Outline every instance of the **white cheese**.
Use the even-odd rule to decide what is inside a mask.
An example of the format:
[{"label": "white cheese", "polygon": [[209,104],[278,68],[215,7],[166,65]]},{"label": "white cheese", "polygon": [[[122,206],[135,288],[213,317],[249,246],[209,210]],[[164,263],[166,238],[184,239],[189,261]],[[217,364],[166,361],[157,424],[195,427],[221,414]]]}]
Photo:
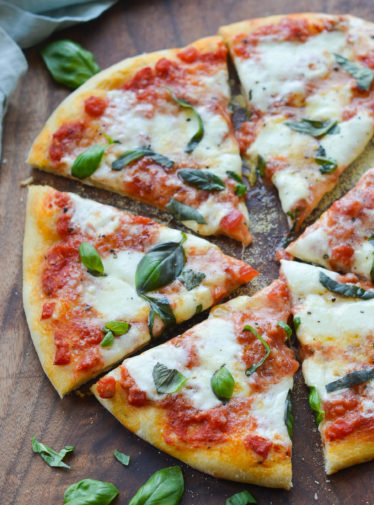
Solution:
[{"label": "white cheese", "polygon": [[308,262],[315,263],[322,266],[327,266],[328,262],[327,260],[330,255],[328,240],[328,236],[322,227],[319,227],[299,238],[299,239],[288,246],[287,251],[297,258]]},{"label": "white cheese", "polygon": [[370,272],[373,266],[374,260],[374,246],[368,240],[364,240],[361,244],[356,247],[353,258],[353,262],[352,271],[369,279],[371,278]]},{"label": "white cheese", "polygon": [[329,393],[326,390],[326,385],[349,373],[349,364],[335,359],[331,359],[327,362],[317,361],[315,357],[304,360],[302,369],[305,381],[308,386],[313,386],[317,389],[319,396],[322,401],[326,401],[328,397],[340,395],[340,391]]},{"label": "white cheese", "polygon": [[300,200],[307,199],[310,192],[309,185],[309,181],[303,173],[299,173],[297,170],[287,169],[275,172],[272,179],[273,184],[275,185],[278,191],[283,211],[286,213],[291,210],[294,205]]},{"label": "white cheese", "polygon": [[92,200],[82,198],[76,195],[71,193],[70,197],[73,203],[71,219],[71,225],[75,228],[79,228],[84,233],[94,236],[106,235],[114,232],[118,227],[120,223],[120,212],[109,206],[98,203]]},{"label": "white cheese", "polygon": [[311,95],[306,99],[305,117],[309,119],[326,121],[331,120],[341,121],[344,109],[351,101],[352,96],[350,83],[344,86],[336,85],[321,89],[319,92]]}]

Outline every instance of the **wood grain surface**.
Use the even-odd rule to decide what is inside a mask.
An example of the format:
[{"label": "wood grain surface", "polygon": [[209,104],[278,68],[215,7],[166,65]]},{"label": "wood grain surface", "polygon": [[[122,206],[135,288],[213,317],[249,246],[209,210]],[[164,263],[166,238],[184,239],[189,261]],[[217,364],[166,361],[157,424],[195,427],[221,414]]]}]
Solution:
[{"label": "wood grain surface", "polygon": [[[68,190],[167,222],[171,221],[166,214],[125,198],[33,170],[24,163],[30,145],[51,112],[69,92],[54,83],[43,65],[37,47],[25,52],[30,68],[12,98],[4,125],[3,152],[0,174],[0,279],[0,363],[0,504],[5,505],[37,505],[62,504],[64,490],[72,483],[87,477],[113,482],[122,492],[114,504],[127,504],[140,485],[157,469],[178,463],[174,459],[158,451],[128,432],[83,389],[83,394],[73,393],[61,401],[42,371],[31,341],[22,306],[22,271],[21,267],[26,189],[20,186],[21,181],[32,175],[36,183],[49,184],[61,190]],[[126,57],[163,48],[183,46],[198,38],[216,33],[220,25],[247,18],[282,13],[313,11],[336,13],[351,13],[374,21],[373,3],[369,0],[245,0],[136,0],[120,2],[96,21],[55,34],[52,39],[71,38],[93,52],[102,69]],[[223,505],[227,497],[246,488],[254,494],[260,505],[313,505],[372,505],[374,501],[373,463],[353,467],[325,479],[319,435],[308,405],[306,389],[298,372],[293,396],[295,417],[293,466],[294,470],[293,489],[289,492],[242,485],[212,478],[182,465],[186,488],[181,505]],[[236,293],[252,293],[278,276],[278,267],[272,258],[286,231],[285,221],[273,188],[258,185],[251,190],[248,200],[254,244],[245,251],[238,245],[228,239],[213,240],[226,252],[245,259],[262,273],[254,283]],[[69,471],[49,468],[31,449],[31,435],[58,450],[66,445],[76,445],[76,452],[66,459],[73,469]],[[356,182],[360,174],[374,164],[374,149],[371,145],[355,164],[347,170],[335,191],[324,199],[312,219]],[[113,458],[115,448],[131,456],[130,466],[125,468]],[[183,326],[189,327],[207,315],[203,314]]]}]

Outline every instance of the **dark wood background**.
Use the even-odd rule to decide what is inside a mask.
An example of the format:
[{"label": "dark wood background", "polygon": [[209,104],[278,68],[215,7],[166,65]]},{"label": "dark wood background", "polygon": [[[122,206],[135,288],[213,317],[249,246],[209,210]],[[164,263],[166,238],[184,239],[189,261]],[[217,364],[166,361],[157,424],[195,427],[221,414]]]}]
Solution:
[{"label": "dark wood background", "polygon": [[[178,462],[129,433],[83,389],[83,394],[73,393],[61,401],[42,371],[30,338],[22,306],[22,246],[26,189],[20,186],[21,181],[32,175],[36,183],[49,184],[61,190],[70,190],[86,196],[168,222],[166,214],[115,195],[33,170],[23,162],[33,140],[52,111],[69,92],[54,83],[45,69],[36,47],[26,52],[30,67],[12,98],[4,125],[3,158],[0,170],[0,322],[0,502],[4,505],[42,505],[63,503],[63,491],[72,483],[87,477],[108,481],[117,485],[121,493],[115,504],[127,504],[140,485],[155,471]],[[53,38],[71,38],[93,52],[102,68],[129,56],[162,48],[183,46],[198,38],[216,33],[220,25],[248,18],[280,13],[315,11],[335,13],[351,13],[374,21],[373,3],[369,0],[161,0],[157,1],[135,0],[120,2],[98,20],[55,34]],[[328,478],[324,474],[319,435],[307,403],[307,392],[298,371],[293,397],[295,416],[293,466],[294,470],[293,489],[289,492],[242,485],[209,477],[182,464],[186,489],[181,505],[224,504],[227,497],[247,487],[254,495],[260,505],[313,505],[372,505],[374,501],[373,463],[353,467]],[[252,293],[277,277],[278,268],[272,257],[286,232],[285,221],[272,188],[259,185],[251,190],[248,200],[254,244],[245,251],[232,241],[224,239],[213,240],[227,252],[244,258],[262,273],[243,293]],[[58,450],[66,445],[76,445],[76,451],[68,460],[72,467],[70,471],[49,468],[31,449],[31,435]],[[324,199],[313,219],[335,198],[344,193],[358,178],[360,173],[374,164],[374,149],[371,145],[354,166],[349,168],[334,192]],[[114,448],[131,455],[131,465],[126,469],[112,457]],[[189,327],[196,322],[196,318],[184,326]]]}]

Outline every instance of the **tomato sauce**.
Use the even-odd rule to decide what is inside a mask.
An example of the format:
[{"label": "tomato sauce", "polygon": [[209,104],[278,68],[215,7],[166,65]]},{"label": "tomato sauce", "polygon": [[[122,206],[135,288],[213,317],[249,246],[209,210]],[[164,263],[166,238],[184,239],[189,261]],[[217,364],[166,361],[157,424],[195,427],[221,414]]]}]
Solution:
[{"label": "tomato sauce", "polygon": [[99,380],[97,384],[97,390],[100,397],[106,399],[111,398],[115,396],[116,388],[116,381],[114,377],[110,376],[106,377],[104,377]]},{"label": "tomato sauce", "polygon": [[127,391],[128,399],[129,404],[134,406],[141,407],[147,404],[147,397],[145,392],[139,389],[135,381],[130,375],[127,370],[126,366],[121,366],[121,375],[120,384],[123,389]]},{"label": "tomato sauce", "polygon": [[98,118],[104,113],[107,106],[107,101],[100,97],[96,96],[91,96],[86,99],[84,104],[85,110],[86,113],[93,117]]},{"label": "tomato sauce", "polygon": [[273,442],[270,440],[257,435],[248,435],[245,439],[245,447],[253,451],[264,459],[266,459],[269,453],[272,446],[273,446]]},{"label": "tomato sauce", "polygon": [[62,158],[66,152],[67,148],[74,144],[78,143],[83,136],[84,131],[86,126],[84,120],[78,120],[80,121],[66,123],[61,126],[53,135],[51,144],[49,148],[49,156],[53,162],[60,162]]}]

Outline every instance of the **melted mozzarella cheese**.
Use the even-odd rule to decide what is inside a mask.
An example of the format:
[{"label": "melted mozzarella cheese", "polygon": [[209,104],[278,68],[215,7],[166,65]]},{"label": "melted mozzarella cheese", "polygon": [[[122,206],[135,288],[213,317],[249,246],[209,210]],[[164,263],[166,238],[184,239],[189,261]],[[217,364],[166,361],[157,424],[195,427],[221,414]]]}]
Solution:
[{"label": "melted mozzarella cheese", "polygon": [[304,174],[294,170],[282,170],[275,173],[272,179],[273,184],[275,185],[278,191],[283,211],[287,213],[292,209],[295,204],[299,201],[307,198],[310,192],[308,179]]},{"label": "melted mozzarella cheese", "polygon": [[344,107],[350,103],[352,96],[350,85],[340,86],[336,85],[334,86],[320,90],[319,92],[309,96],[306,100],[305,117],[310,119],[323,121],[332,120],[341,121]]},{"label": "melted mozzarella cheese", "polygon": [[88,199],[84,199],[74,194],[69,194],[73,204],[71,219],[71,225],[80,229],[84,233],[95,236],[100,235],[106,235],[114,232],[118,227],[120,223],[120,213],[110,206],[100,204],[94,201]]},{"label": "melted mozzarella cheese", "polygon": [[324,266],[328,265],[328,260],[330,253],[328,241],[328,237],[323,227],[319,227],[299,238],[299,239],[288,246],[287,251],[297,258],[309,262]]},{"label": "melted mozzarella cheese", "polygon": [[369,279],[371,278],[370,272],[373,266],[374,260],[374,247],[370,241],[366,240],[356,247],[353,258],[353,262],[352,271]]}]

